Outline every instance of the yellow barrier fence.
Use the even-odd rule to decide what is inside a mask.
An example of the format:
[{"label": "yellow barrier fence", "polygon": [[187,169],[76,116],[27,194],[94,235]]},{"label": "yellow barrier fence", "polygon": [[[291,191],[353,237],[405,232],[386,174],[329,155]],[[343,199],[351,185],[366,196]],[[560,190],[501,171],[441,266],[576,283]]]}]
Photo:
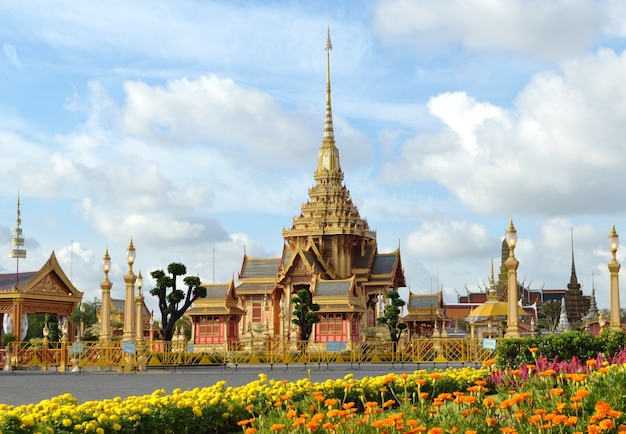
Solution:
[{"label": "yellow barrier fence", "polygon": [[428,364],[472,363],[477,364],[496,356],[494,347],[485,348],[479,339],[459,338],[443,338],[439,339],[417,339],[400,343],[396,346],[389,342],[375,342],[355,343],[349,346],[344,343],[317,343],[299,344],[287,342],[261,348],[250,347],[246,349],[243,345],[216,347],[196,346],[189,344],[159,342],[152,345],[146,341],[134,342],[85,342],[57,343],[34,346],[27,343],[13,343],[10,362],[6,350],[0,350],[0,365],[10,363],[13,368],[37,368],[43,370],[54,368],[63,371],[67,368],[74,371],[82,369],[111,370],[123,372],[153,368],[165,368],[222,365],[264,364],[268,366],[298,364],[329,367],[334,364],[360,365],[366,363],[409,364]]}]

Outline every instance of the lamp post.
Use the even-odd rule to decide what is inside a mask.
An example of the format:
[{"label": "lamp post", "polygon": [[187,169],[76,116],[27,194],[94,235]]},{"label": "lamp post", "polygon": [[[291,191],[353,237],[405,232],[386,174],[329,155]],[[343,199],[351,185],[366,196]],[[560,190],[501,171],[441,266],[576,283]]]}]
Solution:
[{"label": "lamp post", "polygon": [[67,336],[68,328],[67,319],[64,318],[59,325],[59,328],[62,334],[61,341],[61,358],[59,368],[59,372],[65,372],[67,364]]},{"label": "lamp post", "polygon": [[43,328],[43,334],[42,349],[43,347],[42,363],[41,370],[43,371],[47,371],[47,353],[49,341],[49,330],[48,323],[45,323],[44,327]]},{"label": "lamp post", "polygon": [[151,313],[150,320],[150,331],[149,338],[150,346],[149,351],[152,351],[153,349],[154,331],[153,332],[154,318],[152,314]]},{"label": "lamp post", "polygon": [[80,311],[81,313],[79,327],[79,340],[83,340],[84,336],[84,321],[85,307],[83,302],[81,300]]},{"label": "lamp post", "polygon": [[285,306],[285,302],[281,299],[280,304],[279,302],[280,310],[279,316],[280,334],[281,347],[284,355],[285,346],[285,342],[284,321],[285,315],[284,310]]},{"label": "lamp post", "polygon": [[123,341],[127,342],[131,342],[134,340],[133,325],[133,307],[134,285],[137,278],[133,272],[132,267],[136,257],[135,249],[131,237],[129,246],[128,246],[126,255],[128,266],[128,270],[124,277],[124,281],[126,286],[124,312],[124,316]]},{"label": "lamp post", "polygon": [[142,274],[140,270],[136,278],[137,289],[137,295],[135,301],[136,305],[135,316],[135,330],[137,343],[140,343],[143,339],[143,314],[143,305],[144,297],[142,292],[143,280]]},{"label": "lamp post", "polygon": [[108,277],[111,265],[111,259],[108,252],[108,247],[102,260],[102,265],[104,273],[104,279],[100,284],[102,292],[101,320],[100,341],[107,342],[111,341],[110,316],[111,294],[112,283]]},{"label": "lamp post", "polygon": [[619,287],[619,280],[618,273],[620,269],[620,265],[616,259],[616,253],[619,246],[619,236],[615,230],[615,226],[613,222],[611,233],[609,235],[609,246],[611,253],[611,260],[608,265],[610,273],[610,330],[621,330],[620,308]]},{"label": "lamp post", "polygon": [[505,337],[520,337],[518,322],[518,311],[517,298],[518,294],[517,285],[517,270],[519,263],[514,254],[514,250],[518,239],[516,230],[513,224],[512,217],[510,220],[510,224],[507,230],[505,239],[509,248],[509,256],[505,262],[508,278],[508,308],[507,329]]}]

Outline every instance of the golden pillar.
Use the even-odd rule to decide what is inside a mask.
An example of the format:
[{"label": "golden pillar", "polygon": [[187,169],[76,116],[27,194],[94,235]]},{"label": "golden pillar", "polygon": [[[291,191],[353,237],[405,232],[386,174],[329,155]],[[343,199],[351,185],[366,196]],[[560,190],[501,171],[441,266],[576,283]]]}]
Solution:
[{"label": "golden pillar", "polygon": [[112,283],[108,277],[111,265],[111,260],[107,248],[104,256],[102,260],[102,265],[104,273],[104,279],[100,284],[102,292],[101,319],[100,341],[107,342],[111,341],[112,333],[111,335],[110,318],[111,294]]},{"label": "golden pillar", "polygon": [[135,340],[134,331],[134,323],[133,319],[134,315],[134,305],[133,301],[134,295],[134,284],[137,278],[132,269],[136,254],[131,237],[130,243],[127,252],[128,271],[124,276],[124,280],[126,288],[125,297],[124,314],[123,341],[127,342],[131,342]]},{"label": "golden pillar", "polygon": [[144,297],[142,291],[143,278],[140,270],[136,278],[137,287],[137,294],[135,300],[135,336],[138,344],[143,340],[143,307]]},{"label": "golden pillar", "polygon": [[519,263],[514,254],[514,250],[517,242],[517,233],[511,218],[510,220],[510,224],[507,230],[505,239],[509,248],[509,256],[505,262],[508,276],[508,306],[507,329],[505,337],[520,337],[518,322],[518,303],[517,270]]},{"label": "golden pillar", "polygon": [[608,265],[608,268],[610,272],[610,330],[621,330],[620,304],[619,283],[619,278],[618,274],[621,266],[616,259],[616,253],[619,246],[619,237],[615,230],[615,225],[613,224],[612,229],[609,235],[609,246],[611,253],[611,260]]}]

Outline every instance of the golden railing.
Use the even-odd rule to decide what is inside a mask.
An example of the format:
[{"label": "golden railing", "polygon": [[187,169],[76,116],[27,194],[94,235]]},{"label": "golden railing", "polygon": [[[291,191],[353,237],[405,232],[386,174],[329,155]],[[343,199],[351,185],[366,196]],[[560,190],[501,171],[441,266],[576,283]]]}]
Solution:
[{"label": "golden railing", "polygon": [[[461,338],[442,338],[438,339],[415,339],[395,345],[389,342],[363,342],[336,346],[320,343],[298,344],[291,342],[262,347],[246,346],[242,344],[219,346],[203,346],[177,342],[156,342],[152,344],[146,341],[132,343],[120,342],[70,342],[33,345],[26,343],[11,343],[11,368],[29,368],[69,370],[75,371],[86,368],[102,370],[133,371],[157,367],[161,368],[224,365],[264,364],[268,366],[301,364],[328,368],[331,364],[345,364],[358,365],[370,363],[409,364],[431,364],[470,363],[479,364],[495,356],[495,349],[484,347],[479,339]],[[8,350],[0,350],[0,367],[8,363]]]}]

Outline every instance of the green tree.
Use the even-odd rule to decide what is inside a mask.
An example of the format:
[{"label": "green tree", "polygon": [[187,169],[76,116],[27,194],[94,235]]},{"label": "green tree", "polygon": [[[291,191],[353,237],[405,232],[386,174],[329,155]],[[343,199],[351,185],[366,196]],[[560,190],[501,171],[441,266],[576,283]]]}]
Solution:
[{"label": "green tree", "polygon": [[400,339],[403,330],[408,327],[405,323],[400,321],[400,317],[401,307],[405,305],[405,302],[401,298],[397,291],[390,291],[388,294],[389,304],[386,306],[384,316],[377,318],[377,322],[380,324],[385,324],[390,332],[390,337],[395,350]]},{"label": "green tree", "polygon": [[200,278],[196,276],[188,276],[183,278],[183,282],[187,287],[187,291],[177,288],[177,278],[180,276],[185,276],[187,272],[186,266],[180,263],[170,263],[167,269],[168,275],[162,270],[158,270],[151,272],[151,276],[157,281],[157,286],[150,291],[151,295],[158,297],[159,303],[159,309],[161,313],[161,330],[164,341],[170,342],[175,331],[176,322],[178,321],[198,298],[206,296],[206,288],[201,286]]},{"label": "green tree", "polygon": [[[541,304],[539,311],[543,317],[538,322],[540,324],[545,321],[545,324],[549,331],[553,333],[556,329],[559,320],[561,309],[561,303],[558,301],[549,301]],[[540,321],[543,319],[544,321]]]},{"label": "green tree", "polygon": [[292,323],[299,327],[299,337],[301,341],[306,343],[309,340],[314,324],[320,321],[319,317],[317,313],[320,309],[319,305],[313,302],[311,292],[306,289],[300,289],[297,293],[291,300],[294,306]]},{"label": "green tree", "polygon": [[89,338],[86,340],[91,340],[94,334],[89,331],[91,327],[98,322],[97,312],[101,307],[101,302],[97,299],[91,302],[87,302],[77,305],[70,317],[70,321],[75,325],[76,333],[80,333],[81,320],[84,326],[82,339]]}]

